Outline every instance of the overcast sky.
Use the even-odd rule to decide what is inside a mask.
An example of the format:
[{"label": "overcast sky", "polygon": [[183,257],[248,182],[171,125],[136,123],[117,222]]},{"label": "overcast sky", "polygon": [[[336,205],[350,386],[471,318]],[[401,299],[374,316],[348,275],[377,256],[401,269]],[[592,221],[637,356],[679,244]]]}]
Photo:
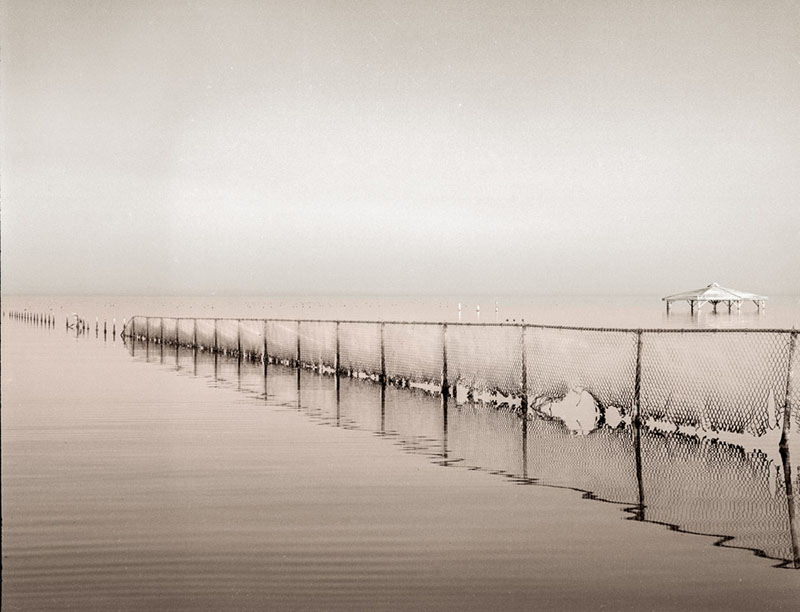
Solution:
[{"label": "overcast sky", "polygon": [[711,283],[769,294],[800,294],[800,1],[459,2],[139,1],[3,1],[0,75],[2,90],[2,288],[4,293],[373,293],[428,294],[673,293]]}]

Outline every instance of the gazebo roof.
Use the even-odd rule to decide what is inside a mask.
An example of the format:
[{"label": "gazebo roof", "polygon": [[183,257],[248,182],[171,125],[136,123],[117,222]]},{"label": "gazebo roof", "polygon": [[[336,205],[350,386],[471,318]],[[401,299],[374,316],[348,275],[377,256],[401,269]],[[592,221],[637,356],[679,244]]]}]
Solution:
[{"label": "gazebo roof", "polygon": [[714,302],[721,301],[766,300],[768,297],[737,290],[722,287],[716,283],[712,283],[706,287],[664,297],[661,299],[668,302],[681,300]]}]

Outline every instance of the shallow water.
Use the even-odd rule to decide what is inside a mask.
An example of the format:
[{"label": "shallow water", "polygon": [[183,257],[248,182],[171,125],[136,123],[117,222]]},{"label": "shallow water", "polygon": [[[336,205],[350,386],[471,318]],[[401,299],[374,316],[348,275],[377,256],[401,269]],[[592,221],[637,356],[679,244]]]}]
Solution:
[{"label": "shallow water", "polygon": [[493,296],[433,297],[227,297],[220,296],[190,297],[85,296],[3,296],[3,310],[27,310],[33,312],[52,312],[63,329],[65,318],[77,313],[93,327],[97,319],[102,332],[103,320],[107,321],[110,333],[113,318],[121,330],[122,319],[136,315],[162,317],[200,317],[426,321],[501,323],[506,322],[577,326],[627,327],[782,328],[800,327],[800,296],[771,296],[764,311],[760,311],[751,303],[744,303],[740,312],[729,313],[721,304],[716,315],[708,304],[694,316],[690,314],[688,304],[675,304],[668,315],[659,296],[565,296],[497,297]]},{"label": "shallow water", "polygon": [[404,610],[567,609],[794,609],[800,593],[800,572],[782,568],[793,557],[784,467],[776,454],[670,433],[643,430],[639,470],[631,428],[604,428],[576,436],[555,419],[521,420],[513,411],[477,404],[444,403],[436,396],[344,378],[337,387],[333,377],[262,364],[155,345],[128,345],[92,334],[81,336],[4,320],[2,341],[3,610],[158,610],[327,609]]}]

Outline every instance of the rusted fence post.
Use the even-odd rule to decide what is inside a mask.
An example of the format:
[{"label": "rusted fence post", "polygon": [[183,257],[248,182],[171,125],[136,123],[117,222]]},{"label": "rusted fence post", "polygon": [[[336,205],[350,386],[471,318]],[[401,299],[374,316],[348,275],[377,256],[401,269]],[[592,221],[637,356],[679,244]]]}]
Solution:
[{"label": "rusted fence post", "polygon": [[788,446],[791,429],[791,422],[793,409],[792,404],[792,395],[794,392],[794,385],[793,372],[797,349],[797,330],[793,330],[789,336],[789,349],[786,384],[786,392],[784,409],[782,435],[781,436],[780,445],[784,447]]}]

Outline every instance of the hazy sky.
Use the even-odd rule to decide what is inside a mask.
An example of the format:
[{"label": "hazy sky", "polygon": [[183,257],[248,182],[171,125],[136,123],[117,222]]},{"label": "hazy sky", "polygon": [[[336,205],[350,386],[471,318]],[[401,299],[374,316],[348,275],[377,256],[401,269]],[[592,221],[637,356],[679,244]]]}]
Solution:
[{"label": "hazy sky", "polygon": [[800,293],[800,1],[463,2],[137,1],[4,0],[0,68],[2,92],[2,292],[183,293],[408,293],[412,294],[673,293],[714,282],[766,294]]}]

